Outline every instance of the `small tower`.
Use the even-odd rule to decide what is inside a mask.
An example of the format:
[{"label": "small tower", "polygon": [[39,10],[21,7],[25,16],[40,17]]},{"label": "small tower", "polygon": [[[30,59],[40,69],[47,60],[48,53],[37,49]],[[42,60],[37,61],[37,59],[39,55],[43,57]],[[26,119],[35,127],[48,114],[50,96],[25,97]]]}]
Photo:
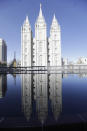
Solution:
[{"label": "small tower", "polygon": [[60,25],[59,25],[55,16],[55,13],[52,21],[52,24],[50,30],[49,45],[49,62],[50,66],[61,66],[61,34]]},{"label": "small tower", "polygon": [[28,17],[29,16],[26,16],[26,20],[24,22],[23,26],[21,28],[21,66],[24,67],[28,66],[32,66],[32,33],[30,23]]},{"label": "small tower", "polygon": [[40,8],[39,15],[36,21],[35,26],[35,38],[34,53],[34,60],[35,64],[33,65],[38,66],[47,66],[47,29],[46,24],[42,11],[41,5],[40,3]]}]

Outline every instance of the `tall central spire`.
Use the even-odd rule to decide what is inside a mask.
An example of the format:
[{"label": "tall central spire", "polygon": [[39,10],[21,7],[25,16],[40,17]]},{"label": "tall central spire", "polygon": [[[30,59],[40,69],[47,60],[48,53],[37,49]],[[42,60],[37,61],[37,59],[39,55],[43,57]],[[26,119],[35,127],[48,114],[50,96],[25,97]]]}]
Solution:
[{"label": "tall central spire", "polygon": [[42,17],[42,6],[40,2],[40,8],[39,17]]}]

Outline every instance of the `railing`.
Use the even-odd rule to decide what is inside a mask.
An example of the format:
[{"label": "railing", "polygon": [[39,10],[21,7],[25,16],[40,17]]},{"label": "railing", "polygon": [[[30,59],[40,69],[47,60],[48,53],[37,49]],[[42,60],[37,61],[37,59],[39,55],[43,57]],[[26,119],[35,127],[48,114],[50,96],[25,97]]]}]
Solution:
[{"label": "railing", "polygon": [[0,70],[3,69],[20,69],[23,70],[21,69],[32,70],[60,70],[65,69],[63,70],[68,69],[72,69],[70,70],[77,69],[87,69],[87,65],[66,65],[64,66],[39,66],[25,67],[20,67],[22,66],[18,67],[10,67],[0,66]]},{"label": "railing", "polygon": [[38,72],[44,72],[42,73],[48,72],[49,73],[53,72],[57,73],[55,72],[63,73],[61,72],[66,73],[64,72],[68,73],[72,73],[79,72],[77,73],[82,72],[87,72],[87,65],[67,65],[65,66],[47,66],[49,67],[43,66],[39,66],[25,67],[4,67],[0,66],[0,73],[23,73],[32,72],[30,71],[35,72],[35,71]]}]

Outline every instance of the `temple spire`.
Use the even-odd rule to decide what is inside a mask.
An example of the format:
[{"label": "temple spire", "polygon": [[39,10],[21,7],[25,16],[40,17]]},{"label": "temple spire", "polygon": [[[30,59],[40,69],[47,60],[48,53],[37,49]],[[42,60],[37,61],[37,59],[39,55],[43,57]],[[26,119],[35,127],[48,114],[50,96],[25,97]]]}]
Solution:
[{"label": "temple spire", "polygon": [[54,25],[59,26],[59,24],[56,18],[55,13],[54,14],[52,22],[52,25],[50,25],[54,27],[56,26]]},{"label": "temple spire", "polygon": [[54,12],[54,19],[56,19],[55,14]]},{"label": "temple spire", "polygon": [[56,20],[56,17],[54,12],[53,20]]},{"label": "temple spire", "polygon": [[42,6],[40,2],[40,9],[39,16],[42,17]]},{"label": "temple spire", "polygon": [[25,25],[29,25],[30,29],[31,28],[29,20],[28,15],[26,15],[26,18],[24,22]]},{"label": "temple spire", "polygon": [[26,18],[26,22],[29,23],[29,20],[27,15]]}]

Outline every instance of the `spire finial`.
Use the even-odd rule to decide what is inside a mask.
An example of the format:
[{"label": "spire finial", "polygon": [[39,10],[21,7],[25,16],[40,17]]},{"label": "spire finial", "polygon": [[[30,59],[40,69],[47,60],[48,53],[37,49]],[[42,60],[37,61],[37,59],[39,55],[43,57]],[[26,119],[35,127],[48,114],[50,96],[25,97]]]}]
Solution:
[{"label": "spire finial", "polygon": [[55,12],[54,14],[54,19],[56,19]]},{"label": "spire finial", "polygon": [[26,22],[28,22],[28,15],[26,15]]},{"label": "spire finial", "polygon": [[56,24],[58,26],[59,25],[55,15],[55,12],[54,14],[52,22],[52,25]]},{"label": "spire finial", "polygon": [[42,4],[40,2],[40,11],[39,15],[41,18],[42,14]]},{"label": "spire finial", "polygon": [[26,15],[26,20],[25,18],[24,25],[30,26],[29,27],[31,28],[29,20],[28,15]]},{"label": "spire finial", "polygon": [[16,59],[16,52],[14,50],[14,59]]},{"label": "spire finial", "polygon": [[42,4],[40,2],[40,10],[42,8]]}]

